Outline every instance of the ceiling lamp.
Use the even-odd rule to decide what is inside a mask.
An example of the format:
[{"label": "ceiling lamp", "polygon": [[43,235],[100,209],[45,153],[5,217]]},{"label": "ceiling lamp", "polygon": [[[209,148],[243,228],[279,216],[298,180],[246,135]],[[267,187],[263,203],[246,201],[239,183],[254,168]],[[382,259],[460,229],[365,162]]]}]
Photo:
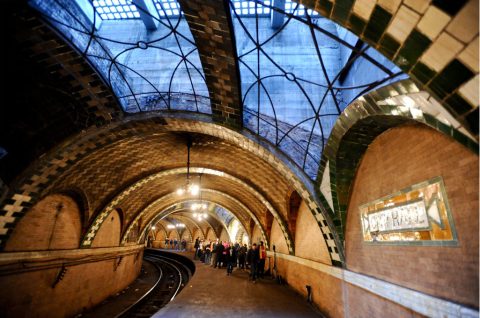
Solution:
[{"label": "ceiling lamp", "polygon": [[200,193],[200,189],[199,185],[191,183],[189,169],[190,171],[190,149],[192,145],[192,140],[191,142],[190,136],[187,141],[187,175],[185,184],[176,191],[177,195],[182,195],[186,193],[187,193],[194,196],[198,195]]},{"label": "ceiling lamp", "polygon": [[208,217],[207,208],[207,204],[201,202],[199,203],[193,203],[191,207],[194,212],[193,215],[193,217],[199,221],[200,221],[207,218]]}]

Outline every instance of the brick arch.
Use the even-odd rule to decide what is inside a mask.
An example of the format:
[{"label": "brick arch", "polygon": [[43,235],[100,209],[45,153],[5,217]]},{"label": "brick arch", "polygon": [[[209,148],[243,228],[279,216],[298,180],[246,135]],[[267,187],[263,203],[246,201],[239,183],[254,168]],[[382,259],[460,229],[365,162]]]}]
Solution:
[{"label": "brick arch", "polygon": [[[369,94],[351,104],[341,115],[337,121],[323,153],[318,178],[320,184],[318,190],[324,207],[330,207],[329,211],[333,216],[333,220],[338,234],[343,241],[344,237],[347,206],[353,180],[360,161],[368,147],[376,137],[388,129],[402,125],[411,124],[425,125],[438,131],[452,138],[462,144],[473,152],[478,154],[478,143],[451,126],[445,124],[437,118],[427,113],[419,112],[401,105],[389,105],[376,103],[381,99],[398,94],[395,88],[405,91],[406,86],[391,85]],[[412,83],[407,80],[405,84]]]},{"label": "brick arch", "polygon": [[[176,198],[176,193],[172,193],[165,196],[161,197],[156,200],[140,213],[137,216],[131,223],[124,235],[122,242],[125,242],[125,239],[128,235],[129,231],[133,225],[137,223],[139,218],[145,217],[148,220],[145,223],[144,228],[148,228],[148,224],[156,221],[154,220],[162,219],[168,215],[172,214],[180,210],[184,210],[183,206],[178,206],[183,202],[177,202],[172,204],[168,206],[162,206],[158,204],[166,201],[170,198]],[[266,233],[264,228],[256,216],[252,212],[251,219],[254,225],[257,225],[262,235],[265,240],[267,239]],[[216,237],[218,238],[220,234],[215,231],[215,227],[209,223],[211,229],[215,232]],[[208,201],[221,206],[221,204],[212,200],[213,201]],[[246,210],[246,208],[242,203],[242,205]],[[159,210],[163,212],[158,213]],[[223,226],[225,228],[227,227]]]},{"label": "brick arch", "polygon": [[13,225],[43,193],[47,193],[57,186],[53,182],[77,163],[88,155],[116,141],[142,134],[156,133],[168,131],[188,132],[199,133],[219,138],[250,153],[255,157],[265,161],[276,173],[287,181],[300,194],[314,216],[322,232],[330,240],[329,251],[333,261],[336,265],[340,265],[343,257],[337,243],[336,234],[329,216],[321,205],[320,200],[311,181],[301,170],[289,161],[285,156],[262,139],[257,137],[246,131],[237,132],[213,123],[210,117],[177,112],[173,114],[143,114],[132,116],[120,123],[113,123],[107,127],[97,129],[66,141],[62,147],[53,152],[48,154],[31,165],[35,167],[23,183],[10,190],[9,194],[0,207],[4,214],[0,218],[0,227],[6,228],[5,234],[0,235],[1,244],[5,243]]},{"label": "brick arch", "polygon": [[65,193],[55,193],[44,197],[33,206],[30,214],[20,220],[5,248],[5,250],[10,252],[65,249],[75,249],[79,248],[80,240],[82,233],[82,209],[75,198]]},{"label": "brick arch", "polygon": [[[98,229],[109,214],[118,204],[122,200],[132,192],[141,186],[153,180],[160,179],[165,176],[171,175],[182,174],[186,173],[186,168],[178,168],[167,170],[149,176],[138,181],[120,193],[100,212],[92,222],[91,225],[84,238],[81,245],[83,247],[88,247],[95,236]],[[282,217],[275,209],[269,201],[267,200],[255,189],[241,180],[224,172],[211,169],[207,169],[198,167],[190,167],[190,173],[197,173],[217,175],[230,180],[236,183],[259,199],[268,210],[275,218],[279,224],[281,229],[284,234],[287,244],[290,248],[290,250],[293,254],[293,247],[291,243],[291,235],[286,227]],[[149,210],[166,198],[164,197],[155,201],[148,209]],[[143,216],[145,212],[137,215],[136,219]],[[171,193],[169,197],[175,197],[175,193]],[[124,236],[129,234],[128,228]],[[136,220],[130,225],[136,224]]]},{"label": "brick arch", "polygon": [[82,233],[86,231],[88,227],[88,221],[91,214],[88,197],[83,190],[77,187],[68,187],[70,188],[60,189],[48,195],[56,194],[60,194],[65,195],[73,199],[79,208],[80,214],[80,218],[82,226]]},{"label": "brick arch", "polygon": [[288,205],[287,209],[288,213],[287,215],[288,217],[287,221],[290,231],[290,232],[294,234],[296,230],[296,222],[298,214],[298,213],[302,199],[300,195],[299,195],[297,191],[294,190],[289,194],[288,199]]},{"label": "brick arch", "polygon": [[[170,210],[175,211],[183,209],[183,202],[189,202],[189,200],[177,202],[179,196],[175,193],[170,193],[155,199],[151,202],[140,212],[137,215],[129,224],[124,234],[125,238],[133,225],[140,222],[140,219],[149,220],[159,211]],[[215,190],[204,188],[201,193],[213,192],[216,196],[225,197],[236,205],[229,208],[217,199],[206,198],[202,201],[210,202],[223,207],[229,211],[236,210],[238,213],[238,209],[245,211],[245,214],[249,216],[249,219],[253,219],[261,227],[263,232],[263,227],[256,215],[252,212],[241,202],[235,198],[225,193]],[[243,219],[237,215],[236,215],[238,219]]]},{"label": "brick arch", "polygon": [[[164,224],[158,223],[154,225],[158,228],[161,228],[157,231],[160,232],[162,232],[163,233],[165,238],[167,237],[167,231],[165,227],[162,225]],[[156,240],[156,236],[159,234],[157,233],[154,239]]]}]

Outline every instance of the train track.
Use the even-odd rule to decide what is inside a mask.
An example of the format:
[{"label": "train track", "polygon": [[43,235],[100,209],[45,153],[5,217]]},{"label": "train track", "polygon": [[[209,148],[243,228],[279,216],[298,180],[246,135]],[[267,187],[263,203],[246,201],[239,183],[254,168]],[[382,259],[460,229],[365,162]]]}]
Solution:
[{"label": "train track", "polygon": [[116,318],[137,317],[150,317],[175,298],[188,281],[192,275],[192,270],[183,263],[177,260],[173,259],[171,253],[160,253],[147,250],[145,252],[144,259],[152,263],[158,270],[160,275],[154,286],[143,295],[140,299],[116,316]]}]

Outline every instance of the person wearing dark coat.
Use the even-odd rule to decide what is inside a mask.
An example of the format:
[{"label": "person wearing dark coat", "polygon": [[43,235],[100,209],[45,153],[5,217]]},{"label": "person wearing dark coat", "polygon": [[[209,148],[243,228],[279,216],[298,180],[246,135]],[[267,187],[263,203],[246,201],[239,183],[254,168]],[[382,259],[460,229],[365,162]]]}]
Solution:
[{"label": "person wearing dark coat", "polygon": [[194,255],[194,259],[197,259],[198,255],[198,252],[200,244],[199,238],[197,237],[194,244],[195,253]]},{"label": "person wearing dark coat", "polygon": [[214,267],[215,268],[217,268],[217,265],[220,269],[222,264],[223,259],[222,255],[224,251],[224,247],[222,243],[223,242],[219,242],[216,247],[216,251],[215,251],[217,256],[216,263]]},{"label": "person wearing dark coat", "polygon": [[257,245],[255,242],[252,246],[251,253],[251,263],[250,261],[251,266],[250,273],[250,277],[254,284],[255,283],[256,283],[258,272],[258,266],[260,258],[259,250],[257,249]]},{"label": "person wearing dark coat", "polygon": [[251,266],[253,250],[252,247],[250,247],[247,252],[246,257],[247,268],[248,270]]},{"label": "person wearing dark coat", "polygon": [[225,258],[226,256],[227,270],[227,276],[231,275],[233,271],[234,264],[236,259],[234,247],[230,246],[229,245],[226,249],[226,253]]},{"label": "person wearing dark coat", "polygon": [[245,269],[245,265],[247,249],[247,245],[245,244],[244,246],[240,246],[238,250],[238,256],[239,268],[241,269]]}]

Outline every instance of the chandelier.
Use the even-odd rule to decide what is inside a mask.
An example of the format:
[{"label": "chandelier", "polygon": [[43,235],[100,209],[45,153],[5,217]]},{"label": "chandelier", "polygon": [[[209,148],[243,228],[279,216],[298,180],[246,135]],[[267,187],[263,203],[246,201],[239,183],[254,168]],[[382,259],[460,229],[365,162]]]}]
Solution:
[{"label": "chandelier", "polygon": [[191,205],[191,209],[193,212],[193,217],[200,221],[207,218],[208,217],[207,208],[207,204],[200,201],[200,203],[194,203]]},{"label": "chandelier", "polygon": [[190,149],[192,145],[192,140],[191,142],[190,136],[187,141],[187,175],[186,180],[184,185],[177,189],[176,193],[178,194],[176,195],[182,195],[186,193],[190,194],[195,196],[199,194],[200,190],[200,189],[199,185],[192,183],[191,180],[189,170],[190,172]]}]

